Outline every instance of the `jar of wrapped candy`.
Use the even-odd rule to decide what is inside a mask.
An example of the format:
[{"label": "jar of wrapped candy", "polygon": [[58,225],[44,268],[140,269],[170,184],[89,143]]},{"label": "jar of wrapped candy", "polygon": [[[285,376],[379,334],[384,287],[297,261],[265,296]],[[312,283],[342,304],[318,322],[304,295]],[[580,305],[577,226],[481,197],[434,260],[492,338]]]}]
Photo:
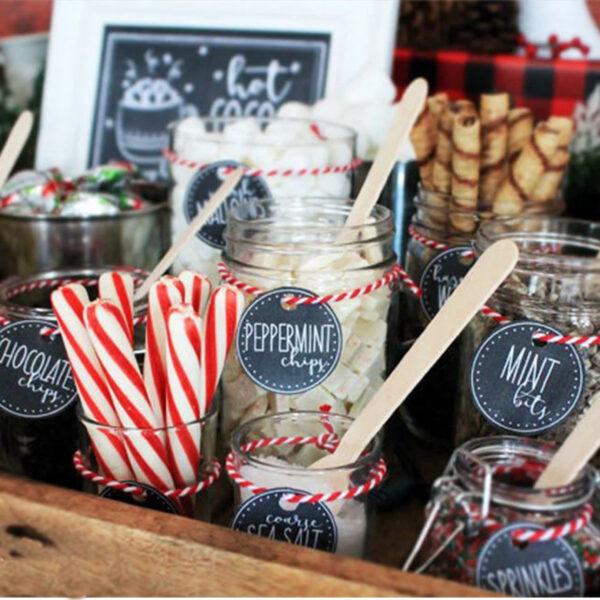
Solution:
[{"label": "jar of wrapped candy", "polygon": [[[73,469],[72,460],[77,438],[77,420],[75,414],[77,395],[75,383],[55,317],[50,306],[50,293],[67,282],[79,282],[86,286],[92,296],[96,295],[99,270],[76,270],[50,271],[28,277],[13,277],[0,282],[0,378],[2,385],[0,397],[0,469],[40,480],[69,487],[80,487],[81,483]],[[143,320],[144,306],[135,306],[135,322],[139,325]]]},{"label": "jar of wrapped candy", "polygon": [[461,340],[460,382],[456,420],[456,438],[458,442],[503,431],[519,435],[536,436],[561,443],[593,402],[600,385],[598,345],[600,325],[600,288],[598,284],[600,240],[600,226],[596,223],[567,219],[529,217],[488,223],[479,229],[474,243],[477,255],[499,239],[513,239],[521,249],[517,267],[492,296],[487,305],[468,325]]},{"label": "jar of wrapped candy", "polygon": [[235,353],[231,354],[223,372],[223,424],[226,437],[241,423],[262,415],[291,410],[316,410],[327,405],[334,413],[356,415],[383,383],[385,363],[386,320],[392,292],[390,286],[397,276],[393,248],[393,227],[390,211],[377,205],[364,225],[344,228],[353,200],[304,198],[253,201],[230,211],[225,235],[226,245],[221,273],[224,279],[245,292],[247,307],[240,320]]},{"label": "jar of wrapped candy", "polygon": [[500,436],[469,441],[455,452],[443,476],[434,483],[431,500],[426,509],[427,520],[417,542],[403,568],[515,596],[536,597],[564,596],[568,597],[597,596],[600,591],[600,534],[590,523],[592,515],[591,498],[596,484],[596,471],[589,466],[583,469],[572,484],[560,488],[534,489],[533,485],[557,449],[554,444],[525,438]]},{"label": "jar of wrapped candy", "polygon": [[221,251],[224,247],[223,233],[227,211],[248,198],[297,197],[348,197],[352,192],[353,171],[360,161],[355,160],[356,133],[348,127],[319,121],[277,118],[189,118],[175,124],[170,131],[170,150],[167,154],[173,187],[171,195],[173,236],[177,236],[195,216],[221,183],[227,173],[240,165],[247,167],[247,173],[224,204],[198,233],[197,238],[186,246],[173,266],[176,273],[186,268],[203,272],[214,281],[218,279],[216,267]]},{"label": "jar of wrapped candy", "polygon": [[234,434],[231,453],[227,456],[226,469],[235,489],[233,529],[310,548],[357,557],[365,555],[371,525],[372,507],[372,491],[385,477],[386,467],[381,457],[381,441],[378,435],[355,463],[333,468],[312,470],[308,468],[312,463],[333,450],[352,422],[351,417],[315,411],[271,415],[252,420],[238,428]]}]

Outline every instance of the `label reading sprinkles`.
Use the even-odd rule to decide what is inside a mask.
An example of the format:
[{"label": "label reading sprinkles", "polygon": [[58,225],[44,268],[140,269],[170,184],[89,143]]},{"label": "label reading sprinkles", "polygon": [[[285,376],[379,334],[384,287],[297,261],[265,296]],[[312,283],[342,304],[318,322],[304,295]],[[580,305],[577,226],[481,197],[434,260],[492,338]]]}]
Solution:
[{"label": "label reading sprinkles", "polygon": [[471,393],[478,410],[493,424],[505,430],[521,434],[536,434],[554,427],[564,420],[575,407],[583,391],[585,377],[583,364],[578,352],[573,346],[560,344],[538,344],[531,338],[534,331],[562,335],[559,330],[534,321],[520,321],[497,328],[480,345],[472,362],[470,377]]},{"label": "label reading sprinkles", "polygon": [[0,408],[11,414],[26,418],[41,418],[53,415],[64,409],[76,399],[76,389],[62,340],[59,335],[41,336],[42,329],[56,327],[50,322],[35,320],[23,320],[10,323],[0,329],[0,379],[2,383],[0,394]]},{"label": "label reading sprinkles", "polygon": [[237,338],[237,354],[241,365],[248,376],[263,389],[284,394],[299,394],[319,385],[331,374],[339,362],[342,348],[342,330],[336,315],[328,304],[320,304],[291,307],[282,305],[288,296],[312,297],[312,292],[295,287],[277,288],[262,295],[247,307],[241,318]]},{"label": "label reading sprinkles", "polygon": [[[263,178],[245,175],[238,184],[233,191],[198,232],[196,236],[215,248],[224,248],[223,234],[225,227],[227,211],[252,198],[263,199],[272,197]],[[226,160],[213,163],[198,171],[192,179],[187,189],[184,201],[184,213],[188,223],[192,221],[227,177],[225,169],[229,167],[236,168],[241,164],[231,160]]]},{"label": "label reading sprinkles", "polygon": [[335,552],[337,545],[337,528],[334,517],[328,507],[323,503],[301,503],[287,506],[282,498],[288,494],[302,493],[299,490],[276,488],[253,496],[240,506],[233,519],[232,529],[270,539],[283,541],[300,546],[331,552]]},{"label": "label reading sprinkles", "polygon": [[123,483],[143,488],[146,492],[145,495],[133,495],[114,488],[106,487],[99,495],[103,497],[111,499],[135,506],[139,506],[162,512],[174,514],[179,514],[175,504],[167,497],[153,487],[146,484],[140,483],[133,481],[124,481]]},{"label": "label reading sprinkles", "polygon": [[581,597],[584,592],[584,580],[581,564],[575,553],[568,543],[562,539],[530,543],[526,545],[514,544],[511,533],[516,529],[524,528],[540,530],[541,526],[529,523],[517,523],[506,527],[495,533],[482,549],[477,564],[476,585],[504,594],[520,597]]}]

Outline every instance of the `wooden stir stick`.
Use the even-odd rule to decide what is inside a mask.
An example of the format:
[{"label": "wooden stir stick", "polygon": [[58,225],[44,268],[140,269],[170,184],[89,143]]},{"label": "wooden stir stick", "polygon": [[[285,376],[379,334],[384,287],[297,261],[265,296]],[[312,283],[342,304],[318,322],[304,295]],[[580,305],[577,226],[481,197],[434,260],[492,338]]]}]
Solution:
[{"label": "wooden stir stick", "polygon": [[244,168],[240,167],[232,172],[223,182],[203,208],[166,253],[134,295],[134,302],[146,296],[152,284],[170,267],[185,244],[196,235],[197,231],[204,225],[222,203],[234,189],[241,179],[244,173]]},{"label": "wooden stir stick", "polygon": [[368,444],[415,387],[513,269],[518,259],[518,249],[515,243],[509,240],[503,240],[493,244],[476,262],[433,319],[412,346],[379,390],[348,429],[334,453],[327,455],[311,465],[310,469],[326,469],[354,463]]},{"label": "wooden stir stick", "polygon": [[33,125],[33,115],[31,111],[23,111],[13,126],[0,154],[0,188],[5,184],[7,179],[20,155],[29,136]]}]

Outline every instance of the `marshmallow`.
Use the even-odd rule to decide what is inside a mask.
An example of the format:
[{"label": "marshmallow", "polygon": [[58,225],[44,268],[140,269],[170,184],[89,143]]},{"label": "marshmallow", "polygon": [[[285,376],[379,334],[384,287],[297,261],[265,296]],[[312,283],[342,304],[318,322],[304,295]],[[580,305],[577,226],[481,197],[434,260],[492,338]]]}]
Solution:
[{"label": "marshmallow", "polygon": [[316,120],[338,121],[340,115],[344,109],[344,104],[340,101],[334,98],[328,98],[317,101],[312,108],[312,118]]},{"label": "marshmallow", "polygon": [[311,119],[311,107],[304,103],[291,101],[283,104],[280,107],[277,114],[279,118],[306,119]]},{"label": "marshmallow", "polygon": [[381,71],[371,67],[365,67],[362,71],[345,85],[340,94],[340,99],[345,105],[349,106],[372,103],[388,104],[393,102],[397,93],[396,87],[387,74]]},{"label": "marshmallow", "polygon": [[257,136],[261,134],[261,130],[257,120],[252,118],[245,118],[243,119],[235,120],[225,126],[223,133],[223,138],[228,141],[237,144],[247,144],[249,145],[255,142]]}]

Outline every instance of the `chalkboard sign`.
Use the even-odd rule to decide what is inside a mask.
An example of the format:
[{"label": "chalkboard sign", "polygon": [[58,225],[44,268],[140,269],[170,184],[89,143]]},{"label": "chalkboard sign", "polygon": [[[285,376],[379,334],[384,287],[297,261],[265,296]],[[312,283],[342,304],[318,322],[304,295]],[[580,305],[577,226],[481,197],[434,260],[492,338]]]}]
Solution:
[{"label": "chalkboard sign", "polygon": [[107,25],[105,29],[88,165],[100,164],[113,160],[126,160],[137,164],[148,178],[155,179],[161,176],[162,150],[168,146],[167,125],[177,119],[195,115],[222,117],[235,116],[273,116],[280,105],[289,101],[312,103],[323,96],[325,87],[330,35],[318,33],[282,33],[114,26]]}]

